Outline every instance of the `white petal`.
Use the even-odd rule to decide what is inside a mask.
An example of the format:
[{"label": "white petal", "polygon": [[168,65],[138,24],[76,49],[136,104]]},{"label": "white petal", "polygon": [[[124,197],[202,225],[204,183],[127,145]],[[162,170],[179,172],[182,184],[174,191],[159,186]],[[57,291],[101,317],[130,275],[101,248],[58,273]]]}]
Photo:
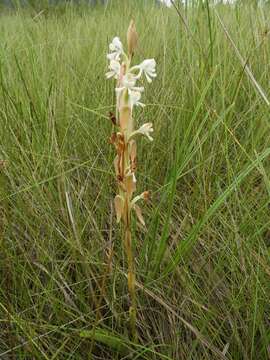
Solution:
[{"label": "white petal", "polygon": [[129,74],[124,75],[122,83],[123,86],[129,89],[130,88],[134,87],[136,83],[136,79],[133,74],[127,73]]},{"label": "white petal", "polygon": [[111,53],[107,54],[107,59],[110,60],[119,60],[119,54],[116,52]]},{"label": "white petal", "polygon": [[122,52],[123,47],[122,43],[119,38],[120,37],[115,37],[113,40],[111,46],[112,44],[115,50],[121,50]]},{"label": "white petal", "polygon": [[117,87],[116,89],[115,87],[116,94],[118,94],[122,92],[124,89],[125,91],[125,87]]},{"label": "white petal", "polygon": [[149,84],[150,82],[151,84],[152,80],[151,78],[146,72],[145,74],[146,78]]},{"label": "white petal", "polygon": [[135,105],[143,107],[145,107],[145,104],[141,102],[136,102],[138,103],[134,104]]},{"label": "white petal", "polygon": [[144,91],[144,87],[134,87],[133,86],[132,91],[140,92],[140,93]]},{"label": "white petal", "polygon": [[131,105],[132,106],[136,105],[138,106],[142,106],[143,108],[144,104],[139,101],[141,97],[141,91],[131,90],[129,90],[129,97]]},{"label": "white petal", "polygon": [[110,71],[105,74],[105,75],[107,79],[108,79],[114,76],[116,74],[112,71]]}]

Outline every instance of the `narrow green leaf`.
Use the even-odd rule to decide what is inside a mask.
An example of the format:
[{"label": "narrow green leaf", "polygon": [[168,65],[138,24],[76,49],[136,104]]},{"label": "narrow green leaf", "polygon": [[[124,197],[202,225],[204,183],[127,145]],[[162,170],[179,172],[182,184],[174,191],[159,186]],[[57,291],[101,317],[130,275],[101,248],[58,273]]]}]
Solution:
[{"label": "narrow green leaf", "polygon": [[193,228],[191,232],[185,240],[181,241],[174,254],[173,259],[169,263],[164,271],[164,275],[167,275],[174,270],[179,263],[182,257],[187,254],[194,245],[198,239],[198,235],[202,228],[210,219],[217,211],[225,201],[237,188],[245,178],[249,175],[252,170],[258,166],[261,162],[263,160],[270,155],[270,148],[268,148],[255,159],[252,163],[247,166],[227,188],[215,201],[209,208],[202,218],[201,218]]},{"label": "narrow green leaf", "polygon": [[84,338],[88,338],[92,339],[94,336],[94,340],[101,343],[122,354],[126,354],[129,353],[130,348],[129,348],[124,339],[109,332],[105,330],[101,329],[97,329],[93,330],[85,330],[81,332],[80,331],[80,336]]}]

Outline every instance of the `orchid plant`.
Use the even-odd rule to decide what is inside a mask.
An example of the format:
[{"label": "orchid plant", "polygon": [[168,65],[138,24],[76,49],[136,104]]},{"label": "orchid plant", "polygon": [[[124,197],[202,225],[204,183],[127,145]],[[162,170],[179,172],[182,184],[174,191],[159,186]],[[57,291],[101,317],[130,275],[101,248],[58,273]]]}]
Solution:
[{"label": "orchid plant", "polygon": [[117,130],[112,135],[110,141],[115,147],[117,154],[114,161],[115,170],[118,187],[118,192],[114,200],[117,222],[123,221],[124,229],[123,241],[128,264],[128,287],[130,299],[130,303],[129,316],[132,336],[136,340],[136,310],[135,279],[134,262],[132,249],[131,230],[131,222],[132,212],[134,211],[140,223],[145,227],[145,223],[138,202],[149,198],[149,191],[144,191],[141,195],[134,196],[136,189],[137,148],[136,141],[137,136],[142,135],[152,142],[153,139],[151,135],[153,131],[153,127],[151,122],[146,123],[136,129],[134,118],[134,110],[135,106],[145,106],[140,100],[145,88],[137,84],[144,76],[149,84],[157,76],[156,71],[156,63],[154,59],[147,59],[138,65],[131,66],[133,56],[137,46],[138,37],[133,19],[127,31],[127,39],[128,51],[126,54],[121,41],[118,36],[113,39],[109,46],[109,53],[106,55],[109,62],[109,70],[106,74],[107,79],[116,79],[116,115],[111,113],[111,118]]}]

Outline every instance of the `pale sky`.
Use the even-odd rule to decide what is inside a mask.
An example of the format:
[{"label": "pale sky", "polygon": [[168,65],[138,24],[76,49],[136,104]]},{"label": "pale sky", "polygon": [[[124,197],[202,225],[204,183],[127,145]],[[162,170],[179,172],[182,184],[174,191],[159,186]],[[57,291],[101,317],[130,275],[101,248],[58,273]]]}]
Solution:
[{"label": "pale sky", "polygon": [[172,5],[170,0],[159,0],[169,7]]},{"label": "pale sky", "polygon": [[[172,0],[160,0],[160,2],[164,3],[166,6],[171,7],[172,6],[171,1]],[[235,1],[233,0],[227,0],[222,2],[227,3],[231,3],[231,4]],[[182,0],[183,2],[185,1],[183,0]]]}]

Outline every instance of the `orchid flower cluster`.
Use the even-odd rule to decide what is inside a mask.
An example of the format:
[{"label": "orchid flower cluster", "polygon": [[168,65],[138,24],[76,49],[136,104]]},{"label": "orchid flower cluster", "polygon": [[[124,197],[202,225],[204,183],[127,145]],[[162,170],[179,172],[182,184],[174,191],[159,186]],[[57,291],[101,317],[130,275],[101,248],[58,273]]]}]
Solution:
[{"label": "orchid flower cluster", "polygon": [[111,119],[116,128],[111,137],[110,141],[115,147],[117,154],[114,161],[116,175],[119,192],[114,199],[117,221],[122,220],[124,227],[123,240],[128,266],[128,287],[130,299],[130,306],[129,310],[131,331],[133,339],[136,339],[136,306],[135,279],[134,260],[132,247],[131,230],[131,213],[134,210],[140,222],[145,225],[141,210],[137,203],[140,199],[147,200],[149,197],[149,191],[144,191],[141,195],[133,196],[136,189],[136,179],[135,174],[137,166],[137,154],[136,136],[141,135],[146,136],[151,142],[153,139],[151,135],[153,131],[153,127],[151,122],[145,123],[136,130],[133,115],[135,106],[139,106],[144,107],[144,103],[140,102],[144,87],[137,84],[144,76],[149,84],[156,75],[156,63],[154,59],[148,59],[137,65],[131,66],[132,59],[137,45],[138,37],[135,27],[134,21],[132,20],[128,29],[127,35],[128,53],[125,53],[122,43],[118,37],[114,38],[109,46],[109,52],[106,57],[109,61],[109,71],[105,74],[108,79],[112,78],[116,80],[116,114],[110,113]]},{"label": "orchid flower cluster", "polygon": [[145,106],[140,100],[144,90],[144,86],[138,86],[137,83],[144,75],[148,83],[151,83],[153,78],[157,77],[156,70],[156,63],[154,59],[147,59],[138,65],[131,66],[131,62],[137,41],[137,35],[134,23],[132,21],[128,31],[128,46],[129,50],[127,55],[124,51],[122,43],[118,37],[114,38],[109,46],[110,52],[106,55],[109,62],[109,70],[106,74],[107,79],[111,78],[116,79],[116,110],[115,125],[119,127],[119,131],[113,134],[111,138],[111,143],[115,144],[117,155],[114,162],[120,192],[115,198],[115,205],[118,222],[122,217],[125,223],[127,219],[125,215],[127,211],[134,209],[140,222],[144,225],[144,221],[140,209],[135,202],[141,199],[148,199],[149,192],[146,191],[132,199],[133,192],[136,190],[136,180],[135,176],[136,164],[136,144],[135,139],[137,135],[145,135],[151,142],[153,139],[151,135],[153,131],[153,127],[151,122],[146,123],[137,129],[134,128],[133,110],[135,106]]},{"label": "orchid flower cluster", "polygon": [[[143,73],[150,84],[153,80],[151,79],[156,77],[156,63],[154,59],[146,59],[140,64],[127,69],[127,63],[129,63],[129,59],[124,52],[122,43],[118,37],[115,37],[112,42],[109,46],[111,53],[107,54],[107,57],[110,61],[109,70],[106,74],[106,78],[114,78],[118,80],[118,85],[115,90],[118,98],[119,98],[122,92],[126,90],[128,92],[129,102],[130,107],[138,105],[143,107],[145,105],[140,102],[142,92],[144,91],[144,87],[140,86],[136,86],[137,80],[141,78]],[[121,65],[121,60],[125,61]]]}]

